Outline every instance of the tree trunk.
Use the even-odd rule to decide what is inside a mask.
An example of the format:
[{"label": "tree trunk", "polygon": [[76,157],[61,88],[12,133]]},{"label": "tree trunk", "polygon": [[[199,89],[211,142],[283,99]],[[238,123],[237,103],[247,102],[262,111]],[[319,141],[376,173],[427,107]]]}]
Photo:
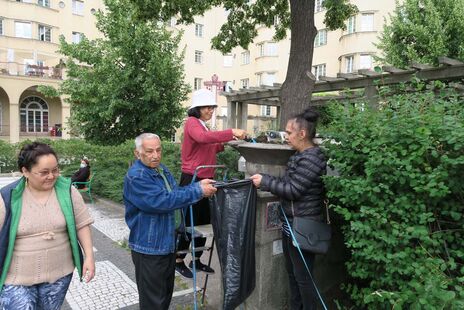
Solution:
[{"label": "tree trunk", "polygon": [[280,98],[281,104],[281,113],[280,126],[281,130],[285,129],[287,120],[294,115],[300,113],[309,106],[311,98],[311,94],[314,88],[315,80],[311,74],[314,45],[314,40],[317,33],[314,23],[314,18],[315,0],[290,0],[291,20],[291,28],[290,26],[291,39],[290,54],[286,78],[282,86]]}]

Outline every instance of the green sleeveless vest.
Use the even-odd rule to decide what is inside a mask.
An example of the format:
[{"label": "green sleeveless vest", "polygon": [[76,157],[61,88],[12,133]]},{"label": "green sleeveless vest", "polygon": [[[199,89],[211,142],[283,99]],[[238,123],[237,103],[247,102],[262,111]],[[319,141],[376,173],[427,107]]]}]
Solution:
[{"label": "green sleeveless vest", "polygon": [[[83,261],[82,256],[82,252],[78,241],[71,195],[71,180],[60,176],[58,177],[54,187],[60,207],[65,219],[72,252],[73,261],[78,271],[80,280],[82,277],[82,265]],[[11,226],[10,226],[8,239],[9,241],[5,260],[2,273],[0,277],[0,290],[2,290],[10,266],[14,248],[22,207],[22,196],[26,184],[24,176],[14,190],[13,188],[11,199]],[[5,202],[6,205],[9,202]]]}]

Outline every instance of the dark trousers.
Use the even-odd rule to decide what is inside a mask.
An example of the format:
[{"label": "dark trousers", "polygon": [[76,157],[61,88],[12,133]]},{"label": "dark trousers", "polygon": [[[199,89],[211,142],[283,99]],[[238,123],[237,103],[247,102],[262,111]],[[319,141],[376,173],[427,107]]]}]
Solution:
[{"label": "dark trousers", "polygon": [[167,310],[170,304],[174,288],[175,268],[175,254],[161,255],[148,255],[132,251],[131,250],[133,264],[134,262],[136,279],[139,296],[139,306],[141,310],[151,310],[155,309],[163,310]]},{"label": "dark trousers", "polygon": [[[203,225],[210,224],[210,211],[209,202],[207,198],[203,198],[192,206],[193,210],[194,225]],[[187,250],[193,237],[188,233],[180,232],[177,237],[178,239],[177,250],[180,251]],[[193,176],[182,172],[179,186],[185,186],[191,184]],[[199,237],[194,239],[196,249],[197,247],[203,247],[206,243],[207,239],[203,237]],[[185,226],[189,228],[191,224],[190,215],[190,208],[187,208],[185,215]],[[195,258],[199,259],[203,252],[199,251],[195,253]],[[177,258],[185,259],[186,254],[178,254]],[[201,178],[197,178],[196,181],[201,180]]]},{"label": "dark trousers", "polygon": [[[289,278],[290,294],[290,310],[317,310],[317,294],[310,277],[298,250],[292,243],[292,239],[284,234],[282,234],[282,241],[283,251],[285,258],[285,263]],[[308,266],[312,272],[315,258],[315,254],[306,251],[302,251]]]}]

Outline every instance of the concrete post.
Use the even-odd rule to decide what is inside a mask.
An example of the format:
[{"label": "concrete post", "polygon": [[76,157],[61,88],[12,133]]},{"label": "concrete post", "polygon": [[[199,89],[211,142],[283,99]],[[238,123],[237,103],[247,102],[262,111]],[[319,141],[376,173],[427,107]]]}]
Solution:
[{"label": "concrete post", "polygon": [[10,102],[9,110],[10,124],[10,143],[16,143],[20,141],[20,120],[19,115],[20,117],[19,107],[19,103],[16,103]]}]

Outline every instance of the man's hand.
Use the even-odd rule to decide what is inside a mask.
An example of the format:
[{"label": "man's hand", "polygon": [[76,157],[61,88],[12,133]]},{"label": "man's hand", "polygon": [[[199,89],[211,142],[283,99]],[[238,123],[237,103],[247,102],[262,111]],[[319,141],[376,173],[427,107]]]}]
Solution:
[{"label": "man's hand", "polygon": [[255,186],[258,188],[259,188],[262,180],[262,175],[260,174],[256,174],[250,177],[250,178]]},{"label": "man's hand", "polygon": [[247,134],[245,130],[239,129],[232,129],[233,135],[235,138],[240,139],[245,139]]},{"label": "man's hand", "polygon": [[206,179],[205,179],[200,181],[200,184],[202,191],[204,197],[209,197],[213,196],[216,192],[217,190],[212,184],[216,182],[214,180]]}]

